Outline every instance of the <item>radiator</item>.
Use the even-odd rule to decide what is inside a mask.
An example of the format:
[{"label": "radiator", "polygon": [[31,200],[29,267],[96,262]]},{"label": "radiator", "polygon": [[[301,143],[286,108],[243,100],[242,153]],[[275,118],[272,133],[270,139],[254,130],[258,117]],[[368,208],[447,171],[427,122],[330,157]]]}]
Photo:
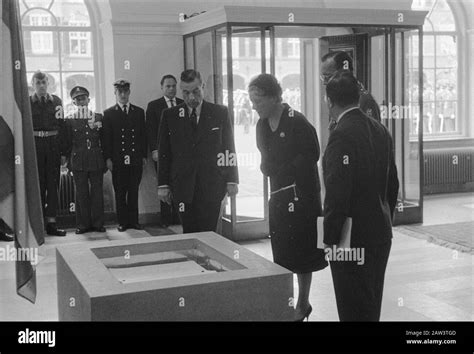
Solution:
[{"label": "radiator", "polygon": [[61,173],[60,177],[59,194],[59,201],[58,216],[66,216],[75,214],[75,187],[72,174],[70,172],[66,173]]},{"label": "radiator", "polygon": [[473,168],[474,150],[470,149],[455,149],[447,151],[424,151],[424,186],[447,185],[461,185],[474,182],[474,177]]}]

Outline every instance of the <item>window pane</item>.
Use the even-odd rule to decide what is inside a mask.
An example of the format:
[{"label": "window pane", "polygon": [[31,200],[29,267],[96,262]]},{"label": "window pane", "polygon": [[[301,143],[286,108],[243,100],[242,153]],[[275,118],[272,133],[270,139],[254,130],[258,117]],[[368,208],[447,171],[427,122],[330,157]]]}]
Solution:
[{"label": "window pane", "polygon": [[28,71],[44,70],[45,71],[57,71],[59,68],[57,33],[49,31],[24,31],[24,41],[26,65]]},{"label": "window pane", "polygon": [[436,103],[436,107],[437,125],[439,133],[451,133],[457,131],[457,122],[456,101],[444,101]]},{"label": "window pane", "polygon": [[434,70],[430,69],[426,69],[424,70],[423,79],[424,90],[423,95],[423,100],[427,102],[430,101],[434,101],[435,97],[434,93],[435,87],[435,85]]},{"label": "window pane", "polygon": [[432,22],[436,31],[455,31],[455,23],[453,15],[451,10],[449,6],[445,0],[438,0],[430,16]]},{"label": "window pane", "polygon": [[435,57],[435,45],[434,36],[425,35],[423,38],[423,67],[426,68],[433,68],[435,64],[434,55]]},{"label": "window pane", "polygon": [[56,26],[56,19],[49,12],[45,10],[36,9],[26,13],[22,20],[22,25],[25,26]]},{"label": "window pane", "polygon": [[58,1],[56,0],[52,6],[51,10],[55,15],[58,19],[59,25],[64,26],[90,26],[90,20],[87,8],[83,0],[64,0]]},{"label": "window pane", "polygon": [[93,71],[92,43],[91,32],[62,32],[61,36],[62,54],[61,59],[63,71]]},{"label": "window pane", "polygon": [[436,36],[436,51],[437,67],[457,67],[457,62],[456,58],[457,56],[457,48],[454,36]]},{"label": "window pane", "polygon": [[204,94],[204,99],[210,102],[214,102],[214,85],[212,47],[212,37],[210,32],[208,32],[195,36],[196,54],[196,69],[201,73],[203,82],[205,83]]},{"label": "window pane", "polygon": [[[47,9],[48,9],[51,4],[54,1],[52,0],[26,0],[23,2],[25,2],[28,7],[28,8],[41,7]],[[23,0],[19,0],[22,2],[24,1]]]}]

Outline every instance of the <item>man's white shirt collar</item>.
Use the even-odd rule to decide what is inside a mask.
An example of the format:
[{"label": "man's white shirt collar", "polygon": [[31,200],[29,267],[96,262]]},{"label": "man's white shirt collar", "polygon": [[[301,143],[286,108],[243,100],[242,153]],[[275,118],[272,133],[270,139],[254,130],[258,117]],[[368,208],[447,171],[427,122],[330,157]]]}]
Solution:
[{"label": "man's white shirt collar", "polygon": [[173,99],[166,97],[168,96],[164,96],[166,102],[168,107],[170,108],[174,105],[172,103],[174,102],[175,107],[176,105],[176,98],[171,98]]}]

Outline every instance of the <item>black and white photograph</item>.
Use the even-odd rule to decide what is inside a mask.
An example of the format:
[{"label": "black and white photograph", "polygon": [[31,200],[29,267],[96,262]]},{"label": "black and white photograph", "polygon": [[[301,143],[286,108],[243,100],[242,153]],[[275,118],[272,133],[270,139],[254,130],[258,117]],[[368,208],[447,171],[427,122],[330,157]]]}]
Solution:
[{"label": "black and white photograph", "polygon": [[[474,0],[0,0],[0,286],[0,353],[65,351],[93,352],[89,339],[115,335],[117,351],[129,349],[119,338],[136,332],[144,338],[140,345],[155,344],[154,333],[181,332],[241,333],[284,336],[293,333],[314,337],[312,344],[329,341],[330,348],[356,352],[373,339],[398,352],[472,352],[474,346],[467,337],[474,319],[474,119]],[[270,349],[263,344],[252,348],[262,352]],[[300,342],[288,345],[295,353]]]}]

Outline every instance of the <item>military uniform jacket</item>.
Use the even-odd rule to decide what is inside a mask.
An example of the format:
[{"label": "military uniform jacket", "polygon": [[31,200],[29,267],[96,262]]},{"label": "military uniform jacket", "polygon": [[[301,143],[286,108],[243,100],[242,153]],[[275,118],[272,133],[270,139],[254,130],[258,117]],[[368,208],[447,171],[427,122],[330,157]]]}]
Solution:
[{"label": "military uniform jacket", "polygon": [[101,114],[93,113],[94,119],[92,129],[88,120],[83,118],[76,118],[74,115],[66,117],[64,125],[64,148],[65,156],[70,157],[71,170],[76,171],[92,171],[103,170],[105,166],[102,147],[103,133],[102,122],[103,118]]},{"label": "military uniform jacket", "polygon": [[238,177],[237,160],[232,129],[227,107],[203,101],[197,131],[194,132],[189,115],[188,108],[185,103],[176,106],[163,111],[160,128],[159,149],[159,161],[158,186],[167,185],[171,186],[174,200],[178,203],[182,202],[191,203],[194,197],[194,192],[199,189],[203,198],[211,201],[220,200],[224,197],[227,183],[238,183]]},{"label": "military uniform jacket", "polygon": [[62,102],[60,98],[54,95],[47,94],[45,103],[40,102],[39,97],[34,93],[30,98],[31,108],[32,112],[33,128],[36,131],[52,131],[56,130],[61,131],[63,123],[63,113]]},{"label": "military uniform jacket", "polygon": [[111,159],[114,165],[123,165],[142,166],[142,159],[147,157],[147,137],[145,123],[145,113],[143,109],[137,106],[130,104],[128,115],[124,113],[119,105],[117,104],[104,111],[103,126],[104,141],[103,150],[105,159]]}]

